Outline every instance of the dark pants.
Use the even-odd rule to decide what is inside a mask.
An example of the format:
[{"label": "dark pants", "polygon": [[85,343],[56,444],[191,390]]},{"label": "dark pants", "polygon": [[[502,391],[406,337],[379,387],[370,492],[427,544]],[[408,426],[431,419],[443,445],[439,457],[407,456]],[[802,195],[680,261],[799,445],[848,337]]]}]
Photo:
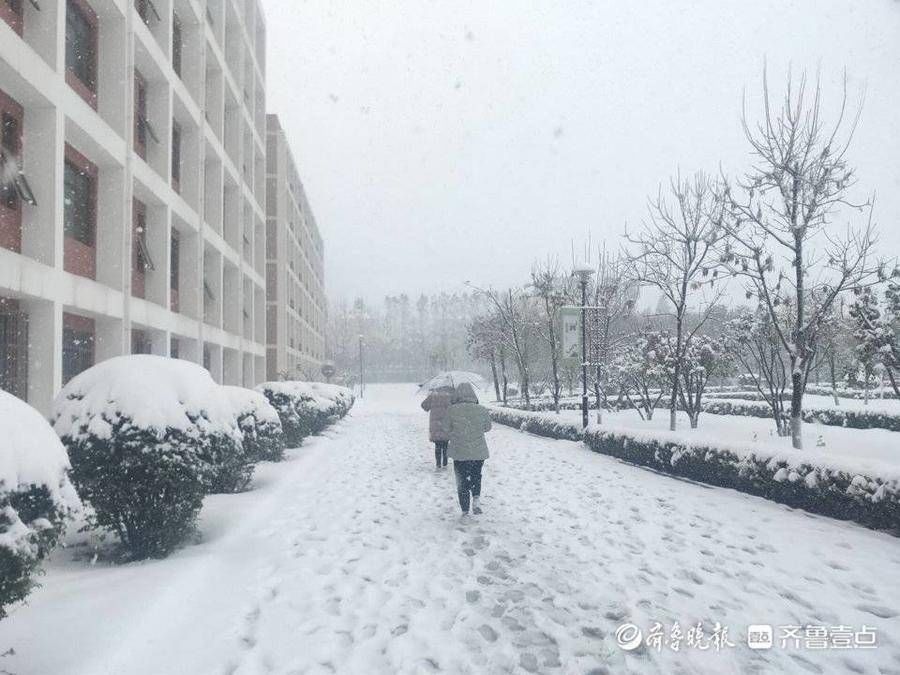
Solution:
[{"label": "dark pants", "polygon": [[454,460],[454,469],[456,477],[459,503],[461,508],[464,513],[468,513],[470,504],[470,492],[472,497],[479,497],[481,490],[481,477],[484,460]]},{"label": "dark pants", "polygon": [[449,441],[435,441],[435,459],[437,467],[447,467],[447,452]]}]

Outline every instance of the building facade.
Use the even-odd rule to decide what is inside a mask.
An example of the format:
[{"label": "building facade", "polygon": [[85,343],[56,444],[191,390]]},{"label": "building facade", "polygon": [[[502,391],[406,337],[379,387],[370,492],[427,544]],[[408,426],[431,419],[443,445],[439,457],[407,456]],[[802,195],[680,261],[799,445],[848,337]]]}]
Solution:
[{"label": "building facade", "polygon": [[266,337],[265,163],[265,26],[258,0],[57,0],[35,3],[24,0],[0,0],[0,114],[2,118],[2,165],[0,169],[0,385],[47,413],[55,394],[68,379],[101,359],[128,353],[152,353],[188,359],[205,365],[219,382],[251,386],[265,378]]},{"label": "building facade", "polygon": [[302,184],[299,178],[293,156],[277,116],[267,115],[267,170],[266,269],[267,311],[267,379],[318,379],[325,356],[326,305],[324,285],[324,245]]}]

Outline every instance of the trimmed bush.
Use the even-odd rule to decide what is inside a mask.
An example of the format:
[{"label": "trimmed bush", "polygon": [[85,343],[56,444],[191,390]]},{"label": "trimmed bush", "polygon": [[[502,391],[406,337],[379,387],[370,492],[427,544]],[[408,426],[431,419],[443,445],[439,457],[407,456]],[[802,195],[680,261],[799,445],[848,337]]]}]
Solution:
[{"label": "trimmed bush", "polygon": [[354,402],[354,397],[350,391],[342,387],[320,383],[310,383],[295,381],[264,382],[256,387],[256,391],[262,393],[275,410],[281,422],[285,443],[289,447],[299,447],[306,437],[320,433],[331,424],[348,413]]},{"label": "trimmed bush", "polygon": [[[803,420],[808,423],[817,423],[829,426],[838,426],[860,429],[885,429],[893,431],[900,431],[900,415],[883,412],[852,410],[834,407],[806,407],[803,411]],[[772,408],[766,402],[744,399],[737,400],[725,395],[716,395],[702,402],[701,411],[709,414],[754,417],[772,419]],[[537,412],[553,411],[553,401],[540,401],[532,404],[530,410]],[[620,402],[610,400],[606,409],[610,411],[627,410],[632,408],[627,402]],[[560,403],[560,410],[580,410],[580,402],[564,401]],[[660,400],[657,409],[668,409],[667,400]],[[511,409],[524,410],[524,405],[510,405]],[[595,409],[595,404],[591,400],[591,409]]]},{"label": "trimmed bush", "polygon": [[801,454],[791,457],[792,451],[768,452],[741,443],[731,447],[691,442],[670,432],[652,431],[624,431],[591,426],[584,435],[579,424],[548,419],[547,415],[490,407],[491,417],[495,422],[547,437],[569,440],[582,440],[591,450],[667,474],[682,477],[717,486],[730,488],[816,513],[843,520],[852,520],[869,527],[900,534],[900,480],[868,476],[852,471],[816,465]]},{"label": "trimmed bush", "polygon": [[54,405],[53,425],[68,450],[72,466],[72,479],[84,500],[89,504],[88,523],[115,533],[131,558],[159,557],[167,554],[193,532],[204,494],[213,491],[233,491],[245,487],[253,467],[248,466],[241,446],[241,435],[227,398],[205,369],[191,362],[150,355],[129,355],[104,361],[78,375],[63,388]]},{"label": "trimmed bush", "polygon": [[261,461],[282,461],[285,447],[284,435],[279,417],[276,411],[269,403],[263,394],[243,387],[225,386],[223,389],[228,397],[242,434],[244,454],[250,462]]},{"label": "trimmed bush", "polygon": [[37,584],[33,578],[40,572],[40,563],[52,549],[65,530],[66,522],[82,507],[68,476],[69,464],[64,447],[50,426],[37,411],[5,391],[0,390],[0,435],[3,439],[0,449],[0,620],[6,616],[6,607],[23,600]]}]

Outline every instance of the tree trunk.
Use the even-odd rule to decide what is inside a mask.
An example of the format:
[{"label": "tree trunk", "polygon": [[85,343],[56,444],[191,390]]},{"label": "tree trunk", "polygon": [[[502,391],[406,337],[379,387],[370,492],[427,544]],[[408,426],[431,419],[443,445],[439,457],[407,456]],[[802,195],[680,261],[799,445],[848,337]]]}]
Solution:
[{"label": "tree trunk", "polygon": [[[670,430],[675,432],[677,425],[677,401],[682,362],[684,356],[682,348],[683,334],[684,310],[683,306],[678,308],[676,315],[676,345],[674,370],[672,380],[671,398],[669,407],[670,413]],[[686,298],[686,284],[682,283],[682,299]]]},{"label": "tree trunk", "polygon": [[498,375],[495,356],[491,353],[490,361],[492,376],[495,392],[496,397],[496,401],[500,402],[502,400]]},{"label": "tree trunk", "polygon": [[790,429],[792,440],[792,444],[795,449],[803,449],[802,427],[803,423],[802,416],[803,389],[802,374],[795,369],[792,372],[792,385],[791,406]]},{"label": "tree trunk", "polygon": [[829,359],[829,366],[831,385],[832,393],[835,405],[837,406],[841,405],[837,391],[836,380],[836,370],[835,361],[833,357]]},{"label": "tree trunk", "polygon": [[502,389],[502,401],[504,405],[507,405],[508,399],[508,378],[506,368],[505,353],[501,348],[500,357]]},{"label": "tree trunk", "polygon": [[699,411],[695,411],[690,417],[690,429],[694,429],[698,428],[699,416]]},{"label": "tree trunk", "polygon": [[889,365],[886,369],[889,380],[896,396],[900,397],[900,388],[898,388],[898,383],[894,375],[893,370]]}]

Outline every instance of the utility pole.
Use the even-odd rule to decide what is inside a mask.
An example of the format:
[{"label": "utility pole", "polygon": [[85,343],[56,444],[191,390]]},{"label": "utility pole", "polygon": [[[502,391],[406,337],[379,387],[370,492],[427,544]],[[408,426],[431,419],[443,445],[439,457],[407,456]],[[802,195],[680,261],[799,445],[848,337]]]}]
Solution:
[{"label": "utility pole", "polygon": [[574,266],[573,274],[578,278],[581,291],[581,309],[582,375],[582,420],[583,428],[587,428],[589,421],[588,384],[587,328],[587,284],[594,271],[588,263],[581,263]]}]

